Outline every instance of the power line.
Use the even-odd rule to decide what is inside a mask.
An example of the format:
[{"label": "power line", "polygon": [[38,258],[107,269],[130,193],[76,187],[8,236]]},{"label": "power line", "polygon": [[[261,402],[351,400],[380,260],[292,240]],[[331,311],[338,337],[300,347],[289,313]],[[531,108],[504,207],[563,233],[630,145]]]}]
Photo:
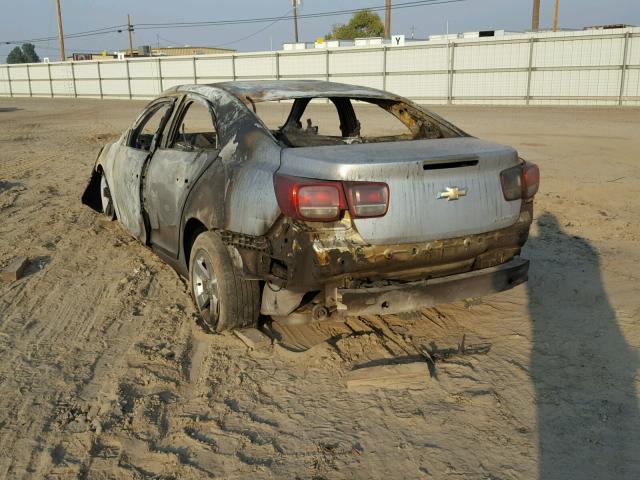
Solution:
[{"label": "power line", "polygon": [[[65,34],[65,39],[74,38],[80,38],[89,36],[100,35],[111,33],[120,33],[127,30],[127,24],[119,25],[107,27],[69,34]],[[47,42],[58,39],[58,35],[54,36],[17,40],[13,40],[1,41],[0,44],[12,44],[35,43]]]},{"label": "power line", "polygon": [[[221,47],[233,44],[253,37],[273,26],[276,23],[283,19],[293,11],[290,9],[280,17],[276,18],[274,21],[250,34],[231,41],[220,44],[214,45],[214,47]],[[157,34],[157,38],[173,44],[178,45],[183,42],[175,42],[158,35]]]},{"label": "power line", "polygon": [[[293,8],[281,16],[277,17],[270,23],[266,26],[248,35],[229,42],[214,45],[214,47],[222,47],[242,41],[252,37],[266,30],[276,23],[280,21],[295,18],[288,15],[292,13]],[[398,8],[408,8],[416,6],[430,5],[446,3],[455,3],[467,0],[422,0],[420,1],[400,3]],[[324,12],[320,14],[316,14],[298,15],[298,18],[303,18],[310,15],[319,16],[328,16],[328,14],[337,15],[335,12]],[[355,12],[363,9],[339,10],[341,16],[344,12]],[[257,23],[250,19],[241,21],[246,24],[248,20],[251,20],[251,23]],[[202,25],[198,24],[193,26],[209,26],[209,21],[206,25]],[[229,25],[230,23],[225,23],[222,25]],[[140,29],[146,29],[142,27],[137,27]],[[183,24],[186,28],[189,25]],[[382,7],[373,7],[381,9]],[[138,24],[141,25],[148,25],[146,24]],[[229,21],[222,21],[225,22],[231,22]],[[386,9],[386,4],[384,8]]]},{"label": "power line", "polygon": [[[249,35],[242,37],[232,41],[220,44],[214,46],[221,47],[237,43],[244,40],[251,38],[266,30],[284,18],[279,18]],[[290,10],[284,15],[289,15],[292,11]]]},{"label": "power line", "polygon": [[[263,23],[278,20],[291,20],[295,17],[291,15],[279,17],[268,17],[228,20],[180,22],[146,23],[136,24],[136,28],[141,30],[148,29],[175,28],[183,28],[213,26],[234,25],[252,23]],[[386,10],[386,5],[380,5],[371,7],[346,9],[322,12],[299,14],[297,18],[318,18],[344,15],[354,13],[364,9],[372,11],[379,11]],[[394,4],[390,7],[395,10],[400,9],[462,2],[468,0],[415,0],[417,1],[403,2]]]},{"label": "power line", "polygon": [[[294,19],[290,11],[281,17],[267,17],[212,21],[184,22],[146,23],[140,23],[132,26],[133,30],[149,30],[217,26],[259,23],[268,23],[273,24],[280,21]],[[66,39],[80,38],[125,32],[129,30],[129,25],[123,24],[89,30],[65,35]],[[417,0],[393,4],[391,8],[396,10],[401,9],[463,2],[468,0]],[[297,18],[317,18],[346,15],[362,10],[363,8],[347,9],[312,13],[299,14]],[[57,36],[50,36],[29,39],[1,41],[0,44],[42,43],[57,39]],[[371,11],[381,11],[386,9],[386,4],[372,7],[364,8]],[[236,43],[241,39],[224,44]],[[260,30],[250,36],[261,32]]]},{"label": "power line", "polygon": [[167,43],[167,45],[180,45],[183,43],[181,42],[177,42],[173,40],[169,39],[166,38],[159,35],[157,35],[157,39],[160,40],[161,40]]}]

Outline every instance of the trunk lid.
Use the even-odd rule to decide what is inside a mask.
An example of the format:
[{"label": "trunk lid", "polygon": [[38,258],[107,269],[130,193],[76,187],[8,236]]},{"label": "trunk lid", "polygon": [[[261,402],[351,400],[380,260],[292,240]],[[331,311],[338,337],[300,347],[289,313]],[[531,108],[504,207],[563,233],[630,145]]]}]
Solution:
[{"label": "trunk lid", "polygon": [[517,152],[513,148],[469,137],[455,138],[283,149],[279,173],[294,176],[330,180],[386,182],[389,186],[390,194],[389,210],[383,218],[355,219],[354,224],[363,239],[372,244],[391,244],[421,242],[487,232],[507,227],[515,223],[520,213],[521,200],[505,201],[500,182],[500,172],[519,163]]}]

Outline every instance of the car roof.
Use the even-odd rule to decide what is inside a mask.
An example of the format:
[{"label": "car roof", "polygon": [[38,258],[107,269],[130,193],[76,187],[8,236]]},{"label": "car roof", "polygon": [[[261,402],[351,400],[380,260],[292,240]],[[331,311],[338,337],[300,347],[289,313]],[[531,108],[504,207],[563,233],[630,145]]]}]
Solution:
[{"label": "car roof", "polygon": [[311,97],[320,98],[338,97],[367,98],[394,100],[400,100],[398,96],[384,91],[367,87],[317,80],[277,80],[273,81],[236,81],[194,85],[185,85],[175,88],[176,91],[190,91],[199,93],[206,97],[210,96],[212,89],[221,89],[246,103],[251,102],[272,101]]}]

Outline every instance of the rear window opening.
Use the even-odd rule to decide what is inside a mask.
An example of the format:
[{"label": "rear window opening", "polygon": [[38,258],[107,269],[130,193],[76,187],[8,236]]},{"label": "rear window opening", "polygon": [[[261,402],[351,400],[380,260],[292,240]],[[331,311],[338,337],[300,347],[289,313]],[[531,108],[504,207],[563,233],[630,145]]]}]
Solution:
[{"label": "rear window opening", "polygon": [[359,98],[337,97],[325,98],[309,97],[292,100],[271,101],[250,103],[254,112],[269,129],[277,140],[285,147],[305,147],[350,144],[403,141],[457,137],[462,134],[453,127],[415,107],[400,101],[374,98]]}]

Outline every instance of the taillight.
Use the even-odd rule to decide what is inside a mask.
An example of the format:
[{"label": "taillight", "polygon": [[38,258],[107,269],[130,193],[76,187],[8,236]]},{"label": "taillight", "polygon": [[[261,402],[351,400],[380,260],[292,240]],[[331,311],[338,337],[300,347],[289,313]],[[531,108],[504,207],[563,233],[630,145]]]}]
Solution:
[{"label": "taillight", "polygon": [[298,210],[302,217],[310,219],[321,220],[334,220],[340,217],[341,210],[341,192],[337,185],[310,185],[299,187],[297,195],[298,205]]},{"label": "taillight", "polygon": [[345,209],[344,193],[340,182],[322,181],[275,174],[274,178],[277,201],[282,212],[285,216],[302,220],[317,221],[335,221],[340,219],[342,213]]},{"label": "taillight", "polygon": [[275,174],[274,179],[277,201],[282,212],[285,216],[301,220],[327,222],[340,220],[344,211],[348,210],[353,218],[367,218],[383,216],[387,213],[389,202],[389,190],[387,185],[383,183],[326,181]]},{"label": "taillight", "polygon": [[505,170],[500,173],[500,177],[502,189],[505,200],[510,201],[520,199],[530,199],[538,192],[540,178],[538,166],[525,160],[525,162]]},{"label": "taillight", "polygon": [[501,172],[500,175],[502,189],[505,200],[510,201],[522,198],[522,174],[523,170],[522,165],[517,165]]},{"label": "taillight", "polygon": [[388,210],[389,190],[387,185],[383,183],[370,183],[346,182],[347,197],[351,215],[357,218],[367,218],[384,216]]},{"label": "taillight", "polygon": [[523,172],[523,195],[525,199],[531,198],[538,192],[540,180],[540,174],[539,169],[537,165],[533,163],[525,161]]}]

